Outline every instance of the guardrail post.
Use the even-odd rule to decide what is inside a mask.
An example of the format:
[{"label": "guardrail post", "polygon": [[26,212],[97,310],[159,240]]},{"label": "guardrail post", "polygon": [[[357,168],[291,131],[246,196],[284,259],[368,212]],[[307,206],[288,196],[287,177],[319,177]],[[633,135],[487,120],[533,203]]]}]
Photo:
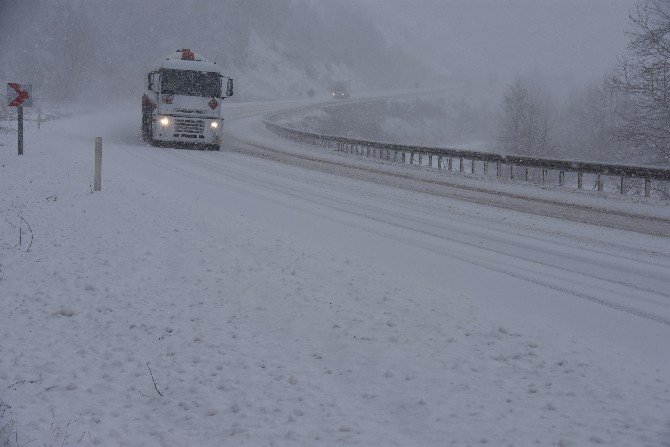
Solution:
[{"label": "guardrail post", "polygon": [[464,172],[464,159],[462,158],[461,157],[459,163],[460,161],[459,170],[460,172]]},{"label": "guardrail post", "polygon": [[38,109],[37,123],[37,127],[39,131],[40,130],[42,118],[41,117],[41,109]]},{"label": "guardrail post", "polygon": [[528,182],[529,176],[529,170],[527,166],[525,169],[525,181]]},{"label": "guardrail post", "polygon": [[475,172],[476,160],[472,159],[471,164],[471,173],[474,174]]},{"label": "guardrail post", "polygon": [[429,156],[429,163],[428,163],[431,168],[432,168],[433,165],[432,162],[433,157],[430,153]]},{"label": "guardrail post", "polygon": [[483,165],[483,170],[485,177],[488,173],[488,162],[485,161]]},{"label": "guardrail post", "polygon": [[448,159],[448,169],[449,171],[453,171],[453,159],[454,158],[450,157]]},{"label": "guardrail post", "polygon": [[388,161],[390,161],[390,149],[387,149],[386,152],[387,157],[386,155],[387,162]]},{"label": "guardrail post", "polygon": [[437,161],[437,166],[438,170],[441,170],[442,168],[442,156],[438,156]]},{"label": "guardrail post", "polygon": [[620,194],[625,194],[625,177],[623,176],[621,176],[620,189]]},{"label": "guardrail post", "polygon": [[404,165],[406,162],[406,153],[403,151],[401,154],[401,160]]},{"label": "guardrail post", "polygon": [[604,191],[603,190],[603,183],[601,174],[598,174],[597,177],[597,190],[600,192]]},{"label": "guardrail post", "polygon": [[541,170],[542,172],[542,184],[545,184],[546,180],[546,176],[547,172],[546,168],[543,167]]},{"label": "guardrail post", "polygon": [[580,171],[578,171],[577,176],[578,174],[577,183],[578,189],[582,189],[583,185],[583,173]]},{"label": "guardrail post", "polygon": [[418,164],[421,165],[422,165],[422,153],[418,153]]},{"label": "guardrail post", "polygon": [[370,147],[368,147],[370,146],[366,147],[366,156],[369,157],[370,157]]},{"label": "guardrail post", "polygon": [[559,186],[563,186],[564,182],[564,180],[565,172],[561,170],[560,172],[559,170]]},{"label": "guardrail post", "polygon": [[501,171],[502,167],[501,166],[501,162],[496,162],[496,176],[499,177],[501,176]]},{"label": "guardrail post", "polygon": [[412,165],[414,161],[414,154],[412,151],[410,154],[410,162],[408,162]]},{"label": "guardrail post", "polygon": [[645,197],[650,197],[651,189],[651,179],[649,178],[645,178]]},{"label": "guardrail post", "polygon": [[514,179],[514,165],[510,165],[510,179]]}]

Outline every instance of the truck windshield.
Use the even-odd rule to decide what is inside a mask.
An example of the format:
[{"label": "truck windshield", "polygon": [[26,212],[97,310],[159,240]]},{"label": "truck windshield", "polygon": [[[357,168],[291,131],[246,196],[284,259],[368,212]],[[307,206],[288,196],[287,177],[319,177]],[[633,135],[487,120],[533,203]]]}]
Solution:
[{"label": "truck windshield", "polygon": [[161,90],[162,94],[193,96],[208,97],[215,97],[217,98],[221,96],[221,82],[219,74],[214,72],[204,72],[184,70],[165,69],[161,71]]}]

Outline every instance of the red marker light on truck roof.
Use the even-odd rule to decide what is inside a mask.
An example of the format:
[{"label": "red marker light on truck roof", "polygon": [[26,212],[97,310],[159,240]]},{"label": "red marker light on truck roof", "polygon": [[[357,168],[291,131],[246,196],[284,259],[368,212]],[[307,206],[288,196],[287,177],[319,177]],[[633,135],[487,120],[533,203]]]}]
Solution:
[{"label": "red marker light on truck roof", "polygon": [[182,53],[182,60],[188,60],[195,61],[194,54],[190,49],[183,49],[179,51]]}]

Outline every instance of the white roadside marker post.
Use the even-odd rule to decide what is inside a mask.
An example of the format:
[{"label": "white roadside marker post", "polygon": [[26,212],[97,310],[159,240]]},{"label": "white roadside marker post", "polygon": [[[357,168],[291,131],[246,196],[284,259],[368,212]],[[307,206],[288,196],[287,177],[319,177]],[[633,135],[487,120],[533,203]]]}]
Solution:
[{"label": "white roadside marker post", "polygon": [[95,166],[94,187],[94,191],[101,191],[101,176],[102,154],[102,137],[95,137]]}]

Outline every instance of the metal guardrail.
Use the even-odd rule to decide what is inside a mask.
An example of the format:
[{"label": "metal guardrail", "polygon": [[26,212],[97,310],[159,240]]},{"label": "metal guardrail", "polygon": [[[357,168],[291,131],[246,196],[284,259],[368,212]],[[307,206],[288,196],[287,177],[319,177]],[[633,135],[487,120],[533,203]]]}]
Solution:
[{"label": "metal guardrail", "polygon": [[[618,177],[620,181],[618,189],[621,195],[628,191],[626,179],[644,180],[644,197],[651,197],[652,182],[670,182],[670,169],[651,166],[604,163],[509,155],[457,149],[419,146],[388,143],[349,138],[302,131],[271,122],[283,113],[266,117],[264,123],[269,130],[283,137],[299,142],[333,148],[341,152],[396,162],[414,164],[417,158],[419,165],[423,165],[422,156],[428,156],[428,166],[440,169],[454,170],[454,160],[458,160],[458,171],[466,172],[466,163],[470,165],[469,173],[476,173],[477,162],[481,162],[484,175],[488,175],[490,164],[495,165],[496,177],[503,177],[503,170],[508,171],[510,180],[520,177],[528,181],[532,169],[539,170],[542,184],[546,182],[550,171],[558,171],[558,186],[566,186],[566,172],[576,174],[577,189],[584,189],[584,174],[591,174],[597,177],[593,188],[599,191],[604,191],[604,177]],[[432,162],[437,157],[437,166]],[[518,168],[523,168],[520,174]]]}]

